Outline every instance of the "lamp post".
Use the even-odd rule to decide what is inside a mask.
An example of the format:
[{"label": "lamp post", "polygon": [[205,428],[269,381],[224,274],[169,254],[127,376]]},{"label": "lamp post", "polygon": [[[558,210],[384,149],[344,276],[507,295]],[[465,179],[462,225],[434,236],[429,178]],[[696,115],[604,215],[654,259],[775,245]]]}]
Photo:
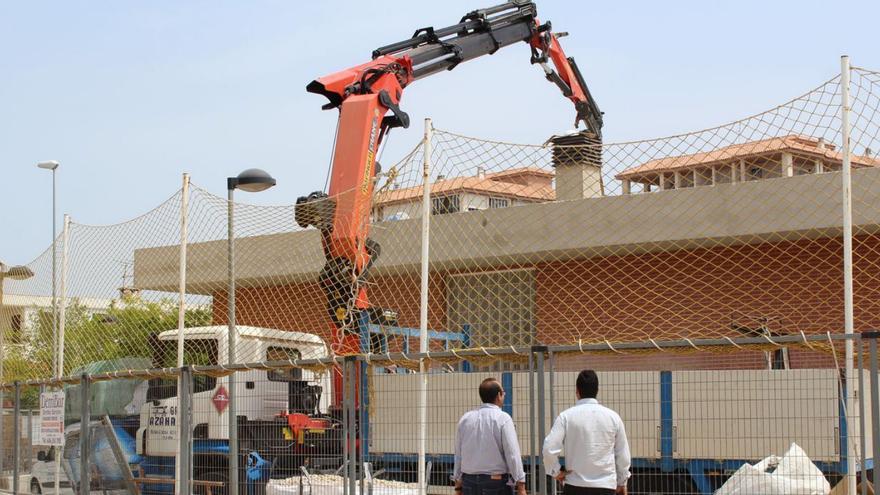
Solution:
[{"label": "lamp post", "polygon": [[[235,177],[227,178],[228,202],[228,325],[227,356],[229,365],[235,363],[236,328],[235,313],[235,284],[234,261],[234,190],[239,189],[249,192],[258,192],[268,189],[276,184],[276,180],[266,172],[260,169],[247,169]],[[235,377],[233,373],[229,377],[228,404],[229,454],[229,495],[238,495],[239,481],[238,453],[239,449],[236,409]]]},{"label": "lamp post", "polygon": [[[3,287],[5,278],[20,280],[31,278],[34,274],[27,266],[15,266],[9,267],[0,261],[0,316],[4,320],[0,325],[0,383],[5,383],[4,369],[3,364],[6,358],[5,351],[5,337],[6,329],[5,316],[3,310]],[[2,418],[2,412],[4,399],[2,389],[0,389],[0,419]],[[0,420],[0,440],[3,438],[3,421]],[[0,474],[4,473],[2,464],[3,456],[0,454]]]},{"label": "lamp post", "polygon": [[54,160],[38,162],[37,167],[46,170],[51,170],[52,174],[52,216],[51,218],[52,228],[52,311],[53,367],[55,372],[53,376],[60,376],[60,370],[58,370],[58,310],[56,284],[57,282],[56,272],[57,268],[56,229],[57,220],[56,199],[56,172],[59,166],[59,162]]}]

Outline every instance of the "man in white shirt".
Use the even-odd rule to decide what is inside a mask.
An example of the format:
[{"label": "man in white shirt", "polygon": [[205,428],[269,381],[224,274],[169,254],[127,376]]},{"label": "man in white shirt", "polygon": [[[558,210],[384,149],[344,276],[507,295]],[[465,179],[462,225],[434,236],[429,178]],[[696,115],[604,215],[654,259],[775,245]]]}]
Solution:
[{"label": "man in white shirt", "polygon": [[483,404],[477,409],[465,413],[459,421],[456,435],[453,479],[455,483],[456,495],[510,495],[512,488],[516,487],[516,495],[526,495],[525,486],[525,476],[517,437],[512,418],[501,409],[505,392],[499,382],[493,378],[487,378],[480,385],[479,394]]},{"label": "man in white shirt", "polygon": [[[625,495],[631,460],[627,438],[622,420],[616,412],[599,404],[596,399],[599,385],[597,374],[592,370],[583,370],[577,377],[576,385],[577,401],[576,405],[562,412],[557,418],[543,445],[543,461],[547,474],[564,483],[564,495]],[[564,453],[566,465],[564,469],[560,466],[559,457]]]}]

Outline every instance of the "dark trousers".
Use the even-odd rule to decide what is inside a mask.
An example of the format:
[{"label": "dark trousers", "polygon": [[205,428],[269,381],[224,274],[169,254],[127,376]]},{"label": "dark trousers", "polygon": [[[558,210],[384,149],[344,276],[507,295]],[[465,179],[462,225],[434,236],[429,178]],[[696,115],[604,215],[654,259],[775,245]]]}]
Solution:
[{"label": "dark trousers", "polygon": [[617,492],[614,489],[583,487],[566,484],[563,490],[563,495],[613,495]]},{"label": "dark trousers", "polygon": [[463,495],[512,495],[512,487],[508,484],[509,476],[507,475],[498,476],[486,475],[478,475],[462,474],[462,481]]}]

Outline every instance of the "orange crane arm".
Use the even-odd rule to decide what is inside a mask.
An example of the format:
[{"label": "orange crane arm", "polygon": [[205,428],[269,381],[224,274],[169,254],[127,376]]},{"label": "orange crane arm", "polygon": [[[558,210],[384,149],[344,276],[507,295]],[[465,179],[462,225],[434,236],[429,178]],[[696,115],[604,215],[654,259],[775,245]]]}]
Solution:
[{"label": "orange crane arm", "polygon": [[315,226],[320,230],[326,262],[320,276],[320,283],[327,297],[328,317],[332,323],[335,351],[342,354],[362,351],[357,328],[359,319],[365,315],[375,323],[382,323],[394,313],[370,307],[365,283],[370,267],[379,255],[379,246],[369,238],[374,179],[377,173],[376,154],[385,134],[393,127],[409,127],[409,116],[399,108],[403,90],[414,81],[445,70],[452,70],[460,63],[488,54],[515,43],[527,42],[532,50],[531,62],[542,66],[548,79],[555,83],[574,104],[577,112],[575,124],[582,122],[596,137],[601,137],[602,115],[591,96],[573,58],[566,57],[549,23],[540,24],[534,3],[518,0],[471,12],[463,17],[459,23],[443,29],[425,28],[417,30],[411,38],[376,49],[371,61],[312,81],[306,91],[323,95],[329,100],[324,109],[338,108],[340,113],[328,193],[316,192],[297,200],[296,221],[302,227]]}]

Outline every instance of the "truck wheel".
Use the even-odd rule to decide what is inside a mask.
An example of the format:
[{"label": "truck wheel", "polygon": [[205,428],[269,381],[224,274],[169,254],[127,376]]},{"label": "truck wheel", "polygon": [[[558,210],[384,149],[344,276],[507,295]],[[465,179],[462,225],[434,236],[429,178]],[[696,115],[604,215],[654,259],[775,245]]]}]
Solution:
[{"label": "truck wheel", "polygon": [[41,492],[41,488],[39,482],[36,480],[32,480],[30,484],[30,493],[32,494],[39,495],[43,492]]},{"label": "truck wheel", "polygon": [[[211,471],[199,477],[199,480],[219,482],[224,483],[224,487],[211,487],[211,491],[212,495],[228,495],[228,474],[223,471]],[[208,493],[207,487],[195,484],[193,487],[193,493],[197,495],[204,495]]]}]

